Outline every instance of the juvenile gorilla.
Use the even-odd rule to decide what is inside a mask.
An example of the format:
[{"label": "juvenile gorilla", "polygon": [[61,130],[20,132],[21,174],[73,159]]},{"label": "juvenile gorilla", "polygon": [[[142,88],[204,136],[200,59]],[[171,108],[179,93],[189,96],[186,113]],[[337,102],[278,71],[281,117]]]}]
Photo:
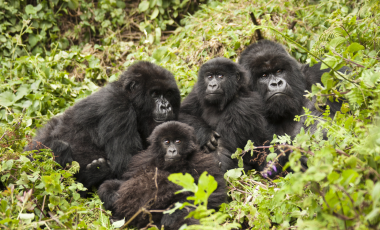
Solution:
[{"label": "juvenile gorilla", "polygon": [[[256,92],[250,91],[247,86],[249,74],[239,65],[226,58],[215,58],[202,65],[198,74],[198,80],[192,91],[182,103],[180,111],[180,116],[179,120],[195,127],[198,143],[202,146],[206,146],[211,149],[218,160],[223,171],[236,167],[236,161],[231,160],[231,154],[235,152],[237,148],[244,148],[248,140],[252,140],[257,147],[269,139],[270,130],[267,130],[267,123],[264,117],[264,111],[261,96]],[[251,160],[250,154],[245,154],[244,159],[246,169],[252,169],[261,170],[265,158],[265,154],[254,155]],[[218,136],[214,138],[216,132]],[[216,151],[214,146],[217,146]]]},{"label": "juvenile gorilla", "polygon": [[157,125],[165,121],[177,119],[180,105],[180,94],[173,75],[165,69],[152,63],[141,61],[131,66],[121,75],[119,80],[108,84],[99,91],[80,101],[59,116],[52,118],[37,134],[32,142],[24,150],[37,150],[47,148],[51,148],[54,153],[56,161],[63,167],[74,160],[80,163],[80,170],[76,177],[86,187],[98,186],[102,182],[107,179],[120,177],[123,173],[132,156],[147,147],[146,139]]},{"label": "juvenile gorilla", "polygon": [[[123,176],[123,180],[109,180],[104,182],[100,187],[98,191],[99,197],[104,203],[105,208],[112,211],[114,220],[123,218],[127,221],[142,208],[149,210],[163,210],[167,209],[176,202],[186,202],[186,197],[192,194],[186,193],[173,194],[183,188],[167,180],[169,174],[176,173],[188,173],[192,175],[197,183],[201,174],[206,171],[213,176],[218,183],[218,187],[209,198],[208,207],[215,209],[226,200],[225,182],[222,173],[216,164],[212,155],[204,154],[200,151],[196,141],[193,128],[185,124],[175,121],[171,121],[157,126],[149,138],[150,145],[148,149],[134,156],[128,166],[127,172]],[[171,215],[160,212],[151,212],[153,220],[156,225],[164,225],[166,229],[177,229],[184,224],[194,224],[198,222],[194,219],[183,219],[190,212],[185,209],[177,211]],[[140,213],[130,224],[139,228],[146,226],[149,222],[149,215]]]}]

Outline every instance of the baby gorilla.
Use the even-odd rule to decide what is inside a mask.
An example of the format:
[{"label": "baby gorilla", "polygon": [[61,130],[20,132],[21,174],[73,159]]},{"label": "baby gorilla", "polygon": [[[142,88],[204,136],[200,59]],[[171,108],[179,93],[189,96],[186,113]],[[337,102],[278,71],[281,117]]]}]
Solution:
[{"label": "baby gorilla", "polygon": [[149,222],[149,215],[152,214],[152,219],[157,226],[164,225],[165,229],[177,229],[184,224],[195,224],[199,222],[194,219],[183,219],[190,211],[185,209],[179,210],[170,215],[159,212],[153,212],[147,215],[150,210],[164,210],[170,208],[175,202],[185,202],[189,192],[185,193],[173,194],[177,191],[183,188],[171,182],[167,179],[170,174],[175,173],[187,173],[191,174],[197,183],[201,174],[206,171],[213,176],[218,183],[218,187],[212,194],[209,199],[208,208],[216,209],[222,203],[226,200],[225,182],[221,171],[218,167],[213,156],[209,154],[203,154],[196,143],[196,140],[193,128],[185,124],[171,120],[156,127],[148,139],[150,145],[148,149],[136,155],[132,158],[127,170],[123,175],[123,180],[109,180],[104,182],[100,187],[98,191],[99,197],[104,203],[105,208],[112,211],[114,220],[123,218],[127,221],[140,210],[145,210],[137,215],[130,224],[139,228],[146,226]]}]

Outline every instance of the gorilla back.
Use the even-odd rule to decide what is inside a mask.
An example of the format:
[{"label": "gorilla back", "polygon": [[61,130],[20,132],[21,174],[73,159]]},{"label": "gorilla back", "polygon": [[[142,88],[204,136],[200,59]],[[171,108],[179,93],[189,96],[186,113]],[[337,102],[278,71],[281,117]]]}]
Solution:
[{"label": "gorilla back", "polygon": [[80,101],[59,116],[52,118],[37,134],[31,143],[24,150],[36,150],[50,147],[54,153],[56,161],[63,167],[72,160],[79,162],[81,167],[79,172],[76,176],[77,180],[81,182],[88,188],[94,185],[98,186],[103,180],[122,176],[131,157],[148,146],[146,140],[156,125],[166,121],[177,119],[180,105],[180,93],[173,75],[165,69],[152,63],[140,61],[132,65],[121,75],[119,80],[108,84],[97,92]]}]

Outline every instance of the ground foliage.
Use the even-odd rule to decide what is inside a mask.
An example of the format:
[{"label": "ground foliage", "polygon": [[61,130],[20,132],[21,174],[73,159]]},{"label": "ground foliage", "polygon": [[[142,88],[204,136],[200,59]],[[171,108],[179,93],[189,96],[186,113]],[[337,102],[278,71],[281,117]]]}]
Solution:
[{"label": "ground foliage", "polygon": [[[78,100],[94,92],[101,86],[118,78],[120,72],[137,60],[150,60],[174,72],[183,97],[190,92],[197,78],[196,74],[200,65],[213,57],[222,56],[235,60],[243,49],[257,38],[255,31],[259,28],[263,37],[281,42],[298,61],[313,63],[323,60],[324,66],[334,69],[322,77],[322,84],[313,85],[312,91],[305,93],[308,97],[317,96],[316,106],[323,110],[326,100],[341,100],[344,104],[333,120],[329,119],[327,107],[324,119],[309,116],[306,122],[320,121],[320,130],[312,135],[303,130],[292,142],[288,136],[275,137],[270,150],[291,151],[290,165],[296,172],[272,181],[255,172],[244,173],[240,168],[225,173],[230,201],[217,210],[207,210],[204,203],[210,192],[199,192],[215,183],[211,177],[205,177],[197,186],[187,175],[173,175],[172,182],[180,180],[185,191],[195,192],[189,203],[177,204],[176,209],[187,205],[195,208],[191,215],[199,219],[203,229],[229,229],[238,227],[260,229],[380,229],[380,123],[379,118],[380,96],[380,54],[380,9],[377,1],[320,0],[310,1],[259,0],[254,2],[245,0],[209,1],[203,5],[198,5],[199,1],[167,1],[163,0],[135,1],[100,0],[0,1],[0,129],[0,174],[1,178],[0,225],[3,229],[36,228],[108,229],[122,226],[127,220],[111,225],[109,219],[110,213],[104,210],[98,197],[83,199],[78,197],[83,185],[75,182],[72,176],[78,169],[77,163],[62,169],[55,163],[49,150],[45,154],[33,155],[36,160],[31,162],[28,157],[30,153],[22,153],[22,149],[41,125],[53,116],[62,112]],[[302,174],[298,163],[301,153],[309,156],[309,169]],[[251,141],[234,155],[239,158],[243,154],[250,154],[255,147]],[[351,71],[343,74],[335,71],[344,65],[350,67]],[[327,129],[327,141],[322,138],[322,128]],[[277,160],[274,153],[267,157],[273,163]],[[196,229],[184,225],[183,229]],[[256,20],[252,24],[252,14]],[[149,228],[155,229],[153,222]]]}]

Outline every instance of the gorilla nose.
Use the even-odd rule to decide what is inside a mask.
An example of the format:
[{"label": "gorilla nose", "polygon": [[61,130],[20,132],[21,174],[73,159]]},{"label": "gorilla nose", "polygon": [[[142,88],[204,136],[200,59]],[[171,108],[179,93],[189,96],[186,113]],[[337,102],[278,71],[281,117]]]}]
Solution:
[{"label": "gorilla nose", "polygon": [[217,84],[215,83],[211,83],[210,82],[209,87],[214,90],[215,89],[217,88]]},{"label": "gorilla nose", "polygon": [[268,85],[269,90],[274,91],[283,91],[285,89],[286,85],[286,81],[283,79],[272,79],[269,83],[269,87]]},{"label": "gorilla nose", "polygon": [[160,105],[160,109],[165,111],[170,110],[171,110],[171,106],[170,103],[163,103]]}]

